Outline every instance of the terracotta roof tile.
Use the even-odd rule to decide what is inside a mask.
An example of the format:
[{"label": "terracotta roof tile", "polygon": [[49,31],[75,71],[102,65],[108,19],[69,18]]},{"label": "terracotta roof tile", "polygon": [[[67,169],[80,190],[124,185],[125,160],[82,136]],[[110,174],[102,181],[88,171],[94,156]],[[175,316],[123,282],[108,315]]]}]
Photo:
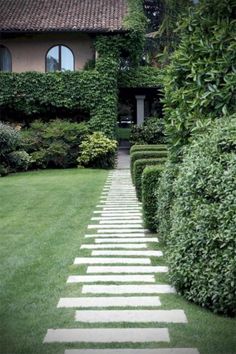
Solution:
[{"label": "terracotta roof tile", "polygon": [[34,32],[57,31],[63,31],[104,32],[119,31],[123,30],[122,26],[122,22],[127,12],[127,0],[0,0],[0,32]]}]

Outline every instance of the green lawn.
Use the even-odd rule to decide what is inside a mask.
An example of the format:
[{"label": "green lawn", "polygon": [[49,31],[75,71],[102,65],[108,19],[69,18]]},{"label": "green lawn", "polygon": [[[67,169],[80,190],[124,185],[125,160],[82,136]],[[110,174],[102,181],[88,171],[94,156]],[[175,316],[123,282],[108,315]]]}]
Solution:
[{"label": "green lawn", "polygon": [[[48,328],[94,327],[94,325],[87,325],[74,322],[75,309],[57,309],[57,304],[60,297],[81,296],[81,285],[75,284],[66,284],[67,276],[74,274],[85,274],[86,267],[73,266],[73,261],[76,256],[89,254],[91,252],[80,251],[80,244],[85,242],[84,236],[95,206],[98,200],[108,172],[99,170],[72,169],[72,170],[56,170],[17,174],[0,179],[0,208],[1,226],[0,230],[1,258],[1,313],[0,354],[63,354],[66,348],[78,348],[79,344],[41,344]],[[158,347],[198,347],[201,354],[236,354],[236,320],[215,315],[210,312],[188,303],[180,295],[160,295],[163,308],[170,309],[178,308],[185,310],[189,323],[183,325],[179,324],[167,325],[155,323],[149,324],[132,324],[132,327],[168,327],[170,331],[171,344],[160,343]],[[129,343],[124,347],[142,348],[147,347],[153,348],[158,346],[154,343],[139,345],[133,345]],[[166,275],[161,274],[156,276],[157,282],[162,283],[169,281]],[[80,348],[93,347],[111,347],[104,345],[84,345]],[[114,327],[130,327],[130,325],[116,323]],[[164,264],[164,260],[153,260],[153,264]],[[113,326],[105,324],[101,327],[109,327]],[[92,238],[86,241],[93,243]]]}]

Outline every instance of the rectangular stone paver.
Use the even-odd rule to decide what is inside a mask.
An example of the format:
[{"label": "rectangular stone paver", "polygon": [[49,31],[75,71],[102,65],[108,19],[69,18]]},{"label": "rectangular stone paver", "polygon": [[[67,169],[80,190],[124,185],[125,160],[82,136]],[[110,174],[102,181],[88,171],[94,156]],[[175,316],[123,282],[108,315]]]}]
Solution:
[{"label": "rectangular stone paver", "polygon": [[113,219],[109,220],[110,219],[104,220],[100,220],[99,223],[100,225],[107,224],[114,224],[118,225],[127,224],[141,224],[142,226],[142,222],[141,218],[137,219],[131,219],[130,217],[130,219],[112,220]]},{"label": "rectangular stone paver", "polygon": [[154,284],[156,285],[84,285],[82,288],[82,293],[87,294],[91,293],[98,294],[158,294],[171,293],[175,293],[175,289],[169,285],[160,285]]},{"label": "rectangular stone paver", "polygon": [[135,349],[126,348],[122,349],[70,349],[65,351],[65,354],[199,354],[198,350],[194,348],[170,348],[148,349]]},{"label": "rectangular stone paver", "polygon": [[147,250],[141,251],[126,251],[120,250],[122,251],[114,250],[95,250],[93,251],[92,252],[92,256],[137,256],[158,257],[162,257],[163,255],[162,251],[145,251]]},{"label": "rectangular stone paver", "polygon": [[69,298],[61,298],[57,306],[58,308],[62,307],[71,308],[75,307],[80,308],[99,307],[103,308],[110,307],[152,307],[161,306],[160,300],[158,296],[142,296],[134,297],[136,296],[129,297],[125,296],[125,297],[120,296],[118,297],[91,297]]},{"label": "rectangular stone paver", "polygon": [[168,329],[166,328],[100,328],[84,329],[76,328],[74,329],[48,329],[47,333],[44,339],[44,343],[52,343],[56,342],[65,343],[71,343],[75,342],[82,343],[124,343],[131,342],[135,343],[156,342],[168,342],[170,341]]},{"label": "rectangular stone paver", "polygon": [[163,273],[168,272],[168,267],[164,266],[88,266],[87,271],[88,274],[95,273],[114,273],[116,274],[129,273],[143,274],[148,273]]},{"label": "rectangular stone paver", "polygon": [[132,233],[110,234],[87,234],[86,233],[85,238],[107,238],[109,235],[109,238],[130,238],[145,237],[145,233],[141,233],[143,232],[139,233]]},{"label": "rectangular stone paver", "polygon": [[151,237],[145,237],[143,238],[131,238],[123,240],[120,240],[117,238],[111,240],[110,238],[100,238],[95,240],[95,243],[120,243],[118,242],[127,243],[133,243],[138,242],[136,243],[149,242],[149,243],[153,242],[157,243],[158,242],[158,238],[154,237],[150,238]]},{"label": "rectangular stone paver", "polygon": [[107,229],[101,228],[103,229],[99,229],[98,228],[97,233],[108,233],[106,234],[113,233],[138,233],[138,232],[142,233],[147,231],[147,230],[142,228],[136,229],[131,229],[133,228],[127,229],[119,229],[121,228],[115,229]]},{"label": "rectangular stone paver", "polygon": [[[130,244],[126,243],[108,244],[104,243],[105,244],[91,244],[81,245],[80,249],[147,249],[147,245],[143,243]],[[118,242],[122,242],[122,240]]]},{"label": "rectangular stone paver", "polygon": [[152,263],[151,262],[150,258],[109,258],[101,257],[97,258],[85,257],[77,257],[79,258],[75,258],[74,264],[78,265],[81,264],[146,264],[150,265]]},{"label": "rectangular stone paver", "polygon": [[108,216],[96,217],[92,217],[91,220],[94,221],[100,221],[113,220],[118,221],[123,220],[121,221],[128,222],[124,220],[137,220],[141,222],[142,222],[142,218],[139,216],[132,216],[128,215],[130,216]]},{"label": "rectangular stone paver", "polygon": [[75,320],[79,322],[96,323],[109,323],[120,322],[143,323],[157,322],[166,323],[187,323],[187,319],[183,310],[97,310],[99,311],[91,310],[80,311],[76,311]]},{"label": "rectangular stone paver", "polygon": [[88,229],[102,229],[100,228],[107,229],[105,228],[111,229],[115,228],[113,229],[134,228],[143,228],[143,227],[142,223],[137,223],[133,224],[120,224],[102,225],[100,224],[88,225]]},{"label": "rectangular stone paver", "polygon": [[155,279],[153,275],[82,275],[76,276],[78,275],[74,275],[68,277],[67,283],[76,283],[105,282],[135,282],[154,283]]}]

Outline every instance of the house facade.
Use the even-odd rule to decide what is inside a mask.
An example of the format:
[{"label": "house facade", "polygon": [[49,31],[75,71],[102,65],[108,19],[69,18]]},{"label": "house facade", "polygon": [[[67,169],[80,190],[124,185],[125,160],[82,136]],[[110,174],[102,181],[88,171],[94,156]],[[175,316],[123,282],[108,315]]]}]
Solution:
[{"label": "house facade", "polygon": [[[0,72],[16,73],[35,72],[41,73],[54,72],[81,71],[90,65],[95,65],[98,54],[95,48],[96,38],[103,36],[124,36],[130,31],[124,24],[126,18],[132,15],[133,8],[129,6],[130,0],[26,0],[0,0]],[[121,105],[125,105],[128,101],[137,102],[132,106],[130,119],[136,123],[141,124],[146,116],[150,115],[156,93],[147,95],[143,87],[134,87],[135,91],[120,88]],[[143,3],[138,0],[137,3]]]}]

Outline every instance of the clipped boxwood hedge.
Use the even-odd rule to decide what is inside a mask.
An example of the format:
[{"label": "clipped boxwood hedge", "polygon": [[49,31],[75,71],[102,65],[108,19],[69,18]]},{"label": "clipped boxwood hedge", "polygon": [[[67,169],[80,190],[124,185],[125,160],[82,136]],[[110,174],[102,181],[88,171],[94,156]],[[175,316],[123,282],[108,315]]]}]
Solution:
[{"label": "clipped boxwood hedge", "polygon": [[164,144],[160,144],[154,145],[147,144],[149,145],[133,145],[130,150],[130,154],[131,154],[138,151],[160,151],[160,150],[162,151],[166,149],[168,147]]},{"label": "clipped boxwood hedge", "polygon": [[142,197],[142,174],[145,168],[145,167],[149,166],[158,165],[162,165],[165,163],[166,159],[164,158],[156,158],[154,159],[142,159],[135,161],[134,166],[134,182],[136,189],[136,193],[139,200],[141,201]]},{"label": "clipped boxwood hedge", "polygon": [[187,299],[216,312],[232,315],[236,315],[236,177],[236,114],[232,120],[222,119],[213,125],[213,129],[195,141],[185,155],[177,178],[174,185],[175,200],[171,214],[172,224],[172,229],[168,243],[168,258],[172,282],[180,293],[184,295]]},{"label": "clipped boxwood hedge", "polygon": [[156,151],[141,151],[133,152],[131,155],[130,160],[130,164],[132,179],[134,183],[134,165],[135,161],[142,159],[162,158],[165,158],[166,160],[167,155],[167,151],[165,150],[160,150]]},{"label": "clipped boxwood hedge", "polygon": [[142,199],[143,211],[144,221],[145,227],[153,231],[157,231],[157,222],[156,224],[157,219],[155,218],[157,209],[157,192],[161,174],[163,170],[163,166],[157,166],[147,166],[144,170],[142,176]]}]

